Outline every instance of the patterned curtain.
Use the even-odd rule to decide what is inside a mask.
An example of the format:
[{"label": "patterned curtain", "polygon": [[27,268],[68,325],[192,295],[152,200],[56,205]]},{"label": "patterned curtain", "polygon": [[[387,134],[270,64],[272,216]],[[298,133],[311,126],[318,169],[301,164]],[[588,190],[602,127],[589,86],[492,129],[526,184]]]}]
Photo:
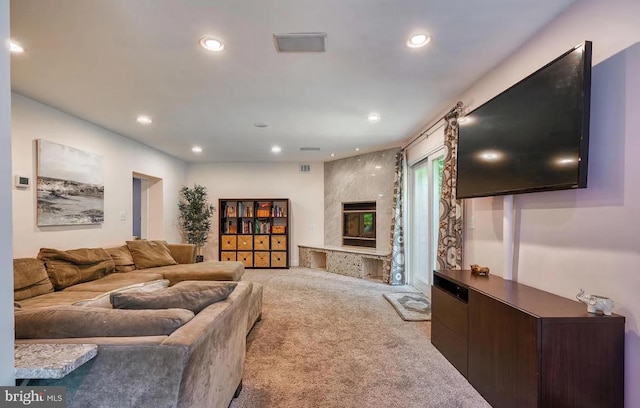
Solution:
[{"label": "patterned curtain", "polygon": [[440,210],[437,258],[436,266],[438,270],[457,269],[462,269],[463,217],[462,201],[456,199],[456,193],[458,130],[457,120],[461,107],[459,103],[453,111],[445,117],[445,148],[446,152],[442,177],[440,206]]},{"label": "patterned curtain", "polygon": [[391,244],[392,248],[391,269],[388,283],[392,285],[403,285],[405,282],[405,253],[403,223],[403,205],[404,151],[400,151],[396,155],[395,177],[394,186],[393,209],[393,214],[391,234]]}]

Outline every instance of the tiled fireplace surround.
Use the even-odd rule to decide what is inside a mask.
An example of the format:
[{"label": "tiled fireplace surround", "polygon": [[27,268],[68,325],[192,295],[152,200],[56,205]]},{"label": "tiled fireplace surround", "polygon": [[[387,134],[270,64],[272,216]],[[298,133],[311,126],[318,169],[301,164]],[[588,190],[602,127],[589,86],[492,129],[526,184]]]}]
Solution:
[{"label": "tiled fireplace surround", "polygon": [[[390,242],[394,179],[395,175],[395,156],[399,149],[395,148],[324,163],[324,183],[325,187],[324,202],[324,245],[299,245],[300,266],[322,268],[335,273],[362,278],[379,279],[387,283],[389,279],[391,242]],[[342,247],[342,202],[376,201],[376,248]]]}]

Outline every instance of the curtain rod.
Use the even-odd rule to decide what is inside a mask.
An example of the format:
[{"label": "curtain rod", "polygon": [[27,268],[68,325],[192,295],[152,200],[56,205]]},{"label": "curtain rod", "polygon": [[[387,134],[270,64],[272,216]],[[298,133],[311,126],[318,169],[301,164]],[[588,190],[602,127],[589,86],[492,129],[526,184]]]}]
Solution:
[{"label": "curtain rod", "polygon": [[459,100],[450,110],[437,119],[438,120],[418,135],[411,140],[408,144],[403,147],[403,150],[407,149],[410,146],[424,136],[428,131],[432,129],[442,121],[452,114],[457,112],[460,113],[463,107],[463,103]]}]

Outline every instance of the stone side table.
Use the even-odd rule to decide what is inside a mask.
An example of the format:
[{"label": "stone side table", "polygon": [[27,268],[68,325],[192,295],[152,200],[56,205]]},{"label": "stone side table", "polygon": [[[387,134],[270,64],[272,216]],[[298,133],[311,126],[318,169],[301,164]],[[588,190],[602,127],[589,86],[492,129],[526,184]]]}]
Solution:
[{"label": "stone side table", "polygon": [[27,385],[29,380],[34,379],[58,379],[63,377],[93,358],[97,355],[98,346],[94,344],[42,344],[35,343],[31,344],[15,344],[15,378],[22,380],[20,385]]}]

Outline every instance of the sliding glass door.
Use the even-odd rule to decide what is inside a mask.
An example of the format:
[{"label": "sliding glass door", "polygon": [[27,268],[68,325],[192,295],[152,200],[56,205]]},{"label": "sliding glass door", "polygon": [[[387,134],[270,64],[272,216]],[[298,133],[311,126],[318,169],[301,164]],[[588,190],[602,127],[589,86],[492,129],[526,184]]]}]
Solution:
[{"label": "sliding glass door", "polygon": [[430,293],[431,279],[436,260],[439,217],[439,203],[441,191],[441,180],[443,168],[444,149],[440,149],[410,168],[411,177],[410,181],[409,220],[410,247],[409,262],[409,283],[416,288],[428,294]]}]

